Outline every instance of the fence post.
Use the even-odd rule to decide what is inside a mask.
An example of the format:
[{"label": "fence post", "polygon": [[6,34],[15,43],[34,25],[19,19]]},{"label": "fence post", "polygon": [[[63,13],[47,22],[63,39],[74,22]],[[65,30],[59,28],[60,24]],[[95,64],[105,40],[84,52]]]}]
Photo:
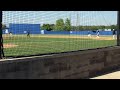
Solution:
[{"label": "fence post", "polygon": [[0,11],[0,59],[2,59],[2,47],[1,49],[2,43],[2,11]]},{"label": "fence post", "polygon": [[120,46],[120,11],[117,11],[117,46]]}]

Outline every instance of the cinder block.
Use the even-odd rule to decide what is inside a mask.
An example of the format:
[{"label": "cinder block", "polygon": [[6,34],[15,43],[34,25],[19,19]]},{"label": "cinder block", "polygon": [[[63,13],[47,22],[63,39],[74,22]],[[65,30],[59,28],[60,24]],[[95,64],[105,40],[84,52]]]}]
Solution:
[{"label": "cinder block", "polygon": [[83,79],[88,77],[89,76],[89,72],[84,72],[80,73],[75,73],[68,75],[62,78],[65,79]]},{"label": "cinder block", "polygon": [[100,63],[89,65],[89,71],[100,70],[104,68],[104,62],[103,62],[101,63]]},{"label": "cinder block", "polygon": [[103,57],[104,58],[96,59],[91,59],[90,62],[91,65],[94,64],[105,62],[105,58]]}]

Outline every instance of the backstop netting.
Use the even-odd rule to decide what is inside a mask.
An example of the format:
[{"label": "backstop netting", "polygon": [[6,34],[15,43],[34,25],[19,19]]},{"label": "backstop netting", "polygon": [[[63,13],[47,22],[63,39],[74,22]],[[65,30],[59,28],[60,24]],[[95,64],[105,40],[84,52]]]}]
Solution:
[{"label": "backstop netting", "polygon": [[69,52],[74,51],[92,49],[106,47],[111,46],[115,46],[117,43],[116,39],[117,19],[117,11],[3,11],[2,19],[3,45],[4,49],[4,53],[6,57],[13,57],[22,56],[39,55],[55,53]]}]

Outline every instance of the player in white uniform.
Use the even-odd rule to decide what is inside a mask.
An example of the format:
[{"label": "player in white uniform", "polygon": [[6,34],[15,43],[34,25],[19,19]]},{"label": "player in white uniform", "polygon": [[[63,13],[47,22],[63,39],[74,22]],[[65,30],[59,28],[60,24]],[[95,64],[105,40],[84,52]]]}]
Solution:
[{"label": "player in white uniform", "polygon": [[97,31],[97,38],[99,38],[100,33],[101,32]]},{"label": "player in white uniform", "polygon": [[88,37],[91,37],[91,34],[89,30],[88,33]]}]

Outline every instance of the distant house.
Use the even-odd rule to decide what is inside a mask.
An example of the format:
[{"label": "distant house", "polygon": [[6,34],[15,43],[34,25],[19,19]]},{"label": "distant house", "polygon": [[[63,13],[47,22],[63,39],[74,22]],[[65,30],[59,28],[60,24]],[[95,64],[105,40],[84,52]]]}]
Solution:
[{"label": "distant house", "polygon": [[113,31],[110,29],[106,29],[103,31]]},{"label": "distant house", "polygon": [[5,27],[7,28],[5,28],[1,31],[3,31],[3,34],[8,34],[9,32],[9,28]]}]

